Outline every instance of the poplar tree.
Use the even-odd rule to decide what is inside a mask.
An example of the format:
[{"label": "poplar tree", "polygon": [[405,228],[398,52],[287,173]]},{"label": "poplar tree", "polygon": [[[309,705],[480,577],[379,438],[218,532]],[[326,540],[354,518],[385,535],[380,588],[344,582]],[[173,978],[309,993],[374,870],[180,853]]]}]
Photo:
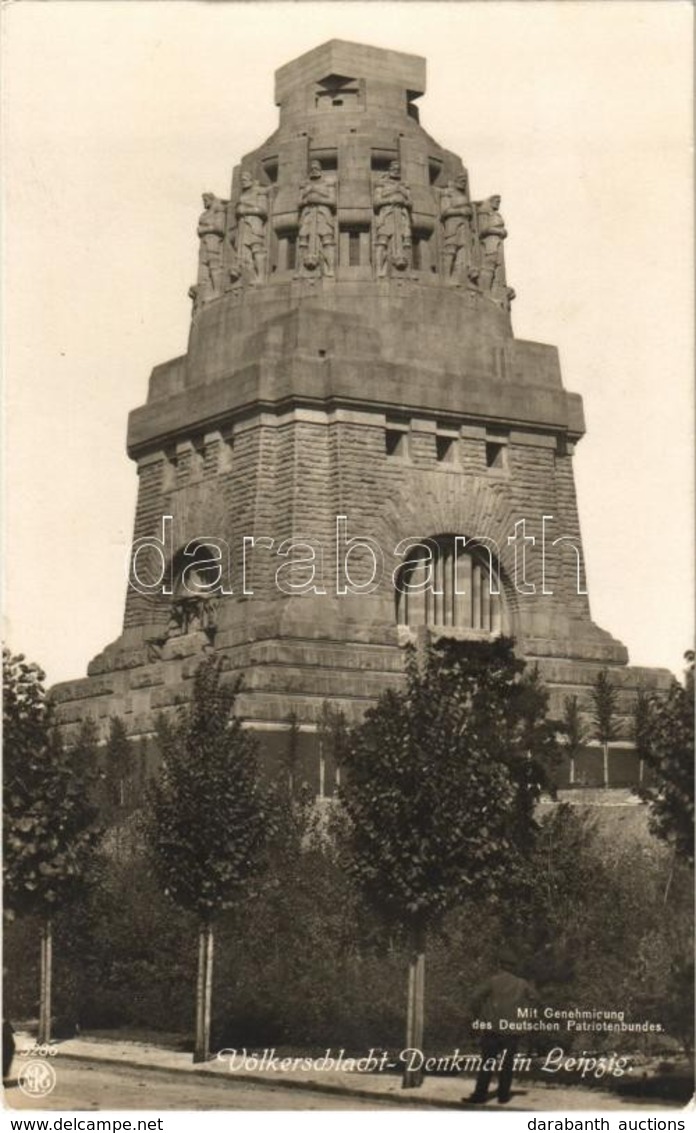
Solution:
[{"label": "poplar tree", "polygon": [[665,697],[650,696],[641,716],[640,747],[642,756],[651,771],[652,782],[639,792],[650,808],[650,827],[653,833],[673,847],[674,855],[692,864],[694,859],[694,655],[690,652],[685,655],[688,663],[684,685],[674,679]]},{"label": "poplar tree", "polygon": [[110,818],[115,819],[122,818],[131,809],[133,801],[135,764],[135,749],[128,737],[124,723],[120,717],[115,716],[110,719],[109,735],[104,750],[104,788],[106,810]]},{"label": "poplar tree", "polygon": [[601,744],[603,753],[603,784],[605,788],[610,786],[609,763],[609,743],[617,737],[616,715],[618,700],[618,696],[616,688],[609,678],[607,669],[599,670],[591,691],[593,710],[592,716],[594,729],[594,738]]},{"label": "poplar tree", "polygon": [[57,912],[78,897],[84,887],[94,847],[100,833],[95,824],[97,809],[94,803],[97,731],[91,719],[83,724],[75,747],[67,752],[53,724],[53,709],[44,689],[45,675],[39,666],[3,647],[3,723],[4,903],[6,916],[36,915],[41,922],[40,947],[41,951],[38,1042],[47,1043],[51,1035],[53,954],[53,918]]},{"label": "poplar tree", "polygon": [[156,874],[166,894],[179,906],[194,913],[198,923],[198,964],[194,1061],[205,1061],[209,1056],[215,922],[221,913],[238,905],[246,897],[262,863],[264,847],[273,825],[273,808],[259,778],[257,742],[233,711],[242,680],[223,683],[223,659],[212,654],[201,663],[194,677],[192,700],[171,724],[161,719],[158,726],[158,742],[162,760],[159,778],[151,785],[145,827]]},{"label": "poplar tree", "polygon": [[569,779],[571,784],[575,784],[576,761],[586,737],[586,730],[584,725],[577,695],[571,695],[564,698],[563,714],[561,725],[565,741],[565,747],[570,761]]}]

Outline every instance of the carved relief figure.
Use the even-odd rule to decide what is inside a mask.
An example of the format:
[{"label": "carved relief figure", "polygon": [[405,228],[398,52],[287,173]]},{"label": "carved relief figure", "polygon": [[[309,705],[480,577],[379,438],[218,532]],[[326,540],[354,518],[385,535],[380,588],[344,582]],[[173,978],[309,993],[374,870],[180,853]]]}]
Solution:
[{"label": "carved relief figure", "polygon": [[469,200],[468,187],[468,176],[465,172],[455,177],[442,192],[441,199],[440,216],[443,232],[444,275],[453,282],[457,282],[468,277],[472,261],[472,227],[473,207]]},{"label": "carved relief figure", "polygon": [[374,206],[376,214],[376,237],[375,241],[377,270],[377,275],[382,278],[388,274],[390,265],[398,270],[403,270],[408,267],[412,242],[411,221],[410,213],[412,206],[410,189],[401,179],[401,169],[398,161],[392,161],[387,172],[381,176],[374,189]]},{"label": "carved relief figure", "polygon": [[178,637],[198,632],[205,632],[212,641],[217,625],[217,600],[209,588],[210,584],[204,568],[194,563],[187,566],[176,583],[173,600],[170,607],[166,638]]},{"label": "carved relief figure", "polygon": [[478,282],[481,290],[488,291],[495,287],[506,287],[503,242],[507,236],[503,219],[499,212],[501,196],[495,195],[477,205],[478,229],[481,248],[481,264],[478,276]]},{"label": "carved relief figure", "polygon": [[217,626],[217,601],[211,597],[187,597],[174,602],[171,608],[167,631],[167,638],[178,637],[197,632],[204,632],[212,639],[215,634]]},{"label": "carved relief figure", "polygon": [[189,291],[197,305],[205,303],[221,294],[223,289],[222,257],[226,218],[226,202],[218,198],[213,193],[205,192],[202,197],[204,208],[198,222],[197,233],[199,237],[199,255],[197,284]]},{"label": "carved relief figure", "polygon": [[183,602],[175,602],[170,609],[170,614],[167,626],[166,636],[168,638],[180,636],[187,632],[186,623],[186,610]]},{"label": "carved relief figure", "polygon": [[311,161],[308,180],[301,185],[299,203],[300,222],[298,236],[298,245],[300,252],[300,261],[305,270],[313,272],[319,268],[323,275],[330,277],[334,276],[335,252],[335,219],[337,191],[335,181],[326,179],[319,161]]},{"label": "carved relief figure", "polygon": [[241,174],[241,192],[235,208],[236,230],[234,239],[235,263],[230,272],[233,279],[243,277],[249,282],[255,283],[263,280],[265,276],[266,248],[266,224],[268,216],[268,193],[247,171]]}]

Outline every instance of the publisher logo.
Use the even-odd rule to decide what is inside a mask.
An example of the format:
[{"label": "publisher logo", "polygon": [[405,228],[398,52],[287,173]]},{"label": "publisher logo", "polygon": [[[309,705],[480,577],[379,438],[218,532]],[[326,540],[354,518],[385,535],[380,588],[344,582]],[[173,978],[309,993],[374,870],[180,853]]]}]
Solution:
[{"label": "publisher logo", "polygon": [[24,1064],[21,1068],[18,1075],[18,1085],[24,1094],[32,1098],[43,1098],[52,1092],[56,1084],[56,1073],[52,1065],[47,1062],[39,1060],[33,1060]]}]

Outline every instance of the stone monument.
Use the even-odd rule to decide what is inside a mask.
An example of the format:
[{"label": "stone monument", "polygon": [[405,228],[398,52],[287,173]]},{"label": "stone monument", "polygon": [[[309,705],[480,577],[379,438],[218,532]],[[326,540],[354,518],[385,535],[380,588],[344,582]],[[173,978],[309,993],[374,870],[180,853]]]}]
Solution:
[{"label": "stone monument", "polygon": [[[331,793],[335,771],[324,766],[316,729],[325,701],[355,722],[382,691],[401,682],[404,645],[444,634],[481,640],[506,631],[549,685],[555,715],[572,692],[585,703],[599,668],[609,668],[626,725],[637,686],[664,687],[668,673],[628,667],[625,647],[591,621],[572,462],[584,429],[581,398],[563,388],[556,347],[514,337],[504,254],[507,235],[497,195],[471,199],[469,176],[459,156],[441,147],[419,124],[417,101],[425,91],[425,61],[420,57],[334,40],[279,68],[275,89],[280,118],[277,130],[234,169],[228,202],[208,192],[199,226],[199,272],[187,353],[153,369],[147,401],[129,416],[128,451],[139,477],[132,566],[122,633],[90,663],[87,676],[52,690],[68,743],[87,714],[106,729],[110,715],[120,714],[133,738],[151,736],[157,714],[172,712],[190,696],[192,674],[207,650],[220,651],[245,682],[238,706],[271,762],[286,745],[290,719],[297,719],[305,773],[321,792]],[[626,782],[637,775],[626,727],[614,762]]]}]

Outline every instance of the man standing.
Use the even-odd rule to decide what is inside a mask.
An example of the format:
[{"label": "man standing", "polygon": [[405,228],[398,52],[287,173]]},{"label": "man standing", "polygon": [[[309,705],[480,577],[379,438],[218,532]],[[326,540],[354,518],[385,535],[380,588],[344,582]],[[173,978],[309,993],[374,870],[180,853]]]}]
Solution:
[{"label": "man standing", "polygon": [[499,1104],[505,1104],[510,1101],[514,1059],[519,1045],[519,1037],[513,1032],[501,1029],[501,1022],[515,1023],[519,1018],[518,1010],[531,1006],[536,998],[533,986],[527,981],[511,972],[506,963],[507,958],[501,955],[499,969],[475,991],[470,1004],[473,1017],[481,1028],[481,1054],[482,1064],[478,1074],[473,1095],[462,1100],[479,1104],[486,1102],[493,1073],[498,1071],[498,1087],[497,1096]]},{"label": "man standing", "polygon": [[2,1072],[3,1080],[7,1080],[9,1077],[15,1050],[14,1029],[8,1018],[3,1018],[2,1029]]}]

